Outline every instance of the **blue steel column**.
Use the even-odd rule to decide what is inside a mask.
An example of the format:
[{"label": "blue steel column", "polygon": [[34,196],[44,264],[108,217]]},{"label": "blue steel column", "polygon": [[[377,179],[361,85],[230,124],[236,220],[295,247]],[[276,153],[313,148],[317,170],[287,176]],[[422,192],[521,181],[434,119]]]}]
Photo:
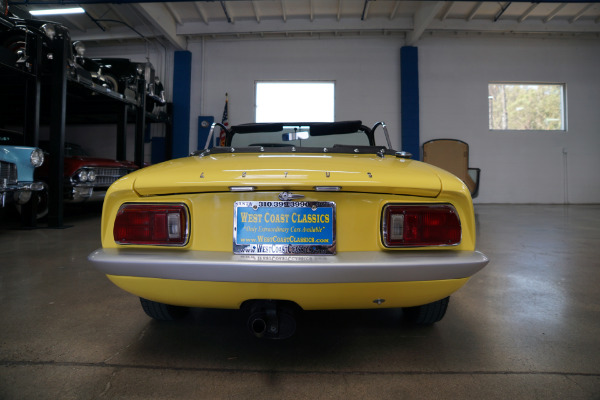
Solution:
[{"label": "blue steel column", "polygon": [[418,65],[418,48],[411,46],[405,46],[401,48],[401,128],[402,150],[412,153],[413,159],[420,160],[420,131],[419,108],[419,88]]},{"label": "blue steel column", "polygon": [[190,115],[191,70],[192,53],[188,51],[175,51],[174,56],[173,98],[173,121],[172,144],[172,158],[185,157],[189,155]]}]

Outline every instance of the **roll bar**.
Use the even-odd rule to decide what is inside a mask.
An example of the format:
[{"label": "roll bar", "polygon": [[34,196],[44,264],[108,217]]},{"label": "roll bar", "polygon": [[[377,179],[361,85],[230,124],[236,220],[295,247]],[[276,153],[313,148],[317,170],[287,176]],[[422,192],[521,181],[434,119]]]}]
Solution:
[{"label": "roll bar", "polygon": [[389,135],[385,122],[381,121],[379,122],[378,122],[373,126],[371,130],[373,132],[373,136],[375,131],[379,126],[383,126],[382,127],[386,140],[388,149],[392,149],[391,141]]},{"label": "roll bar", "polygon": [[204,150],[208,150],[209,145],[214,138],[214,131],[215,127],[219,127],[227,132],[229,132],[229,131],[226,126],[218,122],[213,122],[210,129],[204,148]]}]

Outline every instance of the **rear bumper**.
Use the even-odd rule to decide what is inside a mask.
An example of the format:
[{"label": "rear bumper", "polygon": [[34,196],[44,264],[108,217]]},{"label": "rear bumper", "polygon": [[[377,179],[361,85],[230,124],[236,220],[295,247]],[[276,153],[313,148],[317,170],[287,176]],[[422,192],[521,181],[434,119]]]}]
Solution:
[{"label": "rear bumper", "polygon": [[226,252],[187,251],[163,249],[152,250],[126,248],[128,249],[99,249],[90,254],[88,258],[97,268],[107,275],[167,279],[187,281],[257,283],[313,284],[334,283],[391,282],[409,282],[443,280],[468,278],[483,268],[489,261],[485,255],[477,251],[435,251],[347,252],[331,256],[316,256],[236,255]]}]

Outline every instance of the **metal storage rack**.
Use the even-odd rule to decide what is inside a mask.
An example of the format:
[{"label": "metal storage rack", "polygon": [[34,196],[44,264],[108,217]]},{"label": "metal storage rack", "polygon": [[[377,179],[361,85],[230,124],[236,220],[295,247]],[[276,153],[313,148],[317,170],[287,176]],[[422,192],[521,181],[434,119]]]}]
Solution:
[{"label": "metal storage rack", "polygon": [[[82,83],[68,75],[67,66],[70,42],[68,38],[57,35],[53,41],[53,60],[50,75],[42,74],[41,69],[42,46],[40,38],[29,34],[27,44],[30,67],[28,71],[9,64],[4,47],[0,49],[0,77],[3,83],[0,92],[0,120],[2,124],[23,126],[24,144],[30,146],[38,146],[40,124],[47,124],[49,128],[50,150],[51,155],[48,196],[48,228],[62,228],[64,213],[63,195],[64,184],[63,179],[64,159],[65,127],[67,122],[92,123],[117,123],[116,159],[126,160],[126,127],[129,122],[135,122],[134,162],[139,166],[143,166],[144,156],[144,134],[147,121],[167,123],[170,127],[170,118],[159,119],[145,112],[145,95],[140,95],[138,99],[129,99],[98,85]],[[27,227],[36,227],[36,205],[32,204],[22,210],[22,224]],[[138,93],[145,93],[145,81],[141,77],[138,81]]]}]

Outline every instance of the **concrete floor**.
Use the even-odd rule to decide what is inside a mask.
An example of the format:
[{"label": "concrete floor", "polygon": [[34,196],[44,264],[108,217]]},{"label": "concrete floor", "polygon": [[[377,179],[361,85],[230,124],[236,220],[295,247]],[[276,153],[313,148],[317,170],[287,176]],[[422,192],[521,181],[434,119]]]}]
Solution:
[{"label": "concrete floor", "polygon": [[400,310],[306,312],[295,337],[282,341],[260,341],[247,334],[238,312],[219,310],[195,310],[185,321],[159,324],[145,316],[136,298],[116,288],[87,262],[86,256],[99,245],[99,208],[68,210],[65,223],[73,226],[62,230],[40,229],[29,231],[15,229],[18,224],[5,217],[0,223],[0,399],[316,399],[431,399],[600,399],[600,206],[478,205],[476,209],[479,233],[478,248],[488,255],[492,262],[453,297],[446,318],[431,328],[416,327],[402,322]]}]

